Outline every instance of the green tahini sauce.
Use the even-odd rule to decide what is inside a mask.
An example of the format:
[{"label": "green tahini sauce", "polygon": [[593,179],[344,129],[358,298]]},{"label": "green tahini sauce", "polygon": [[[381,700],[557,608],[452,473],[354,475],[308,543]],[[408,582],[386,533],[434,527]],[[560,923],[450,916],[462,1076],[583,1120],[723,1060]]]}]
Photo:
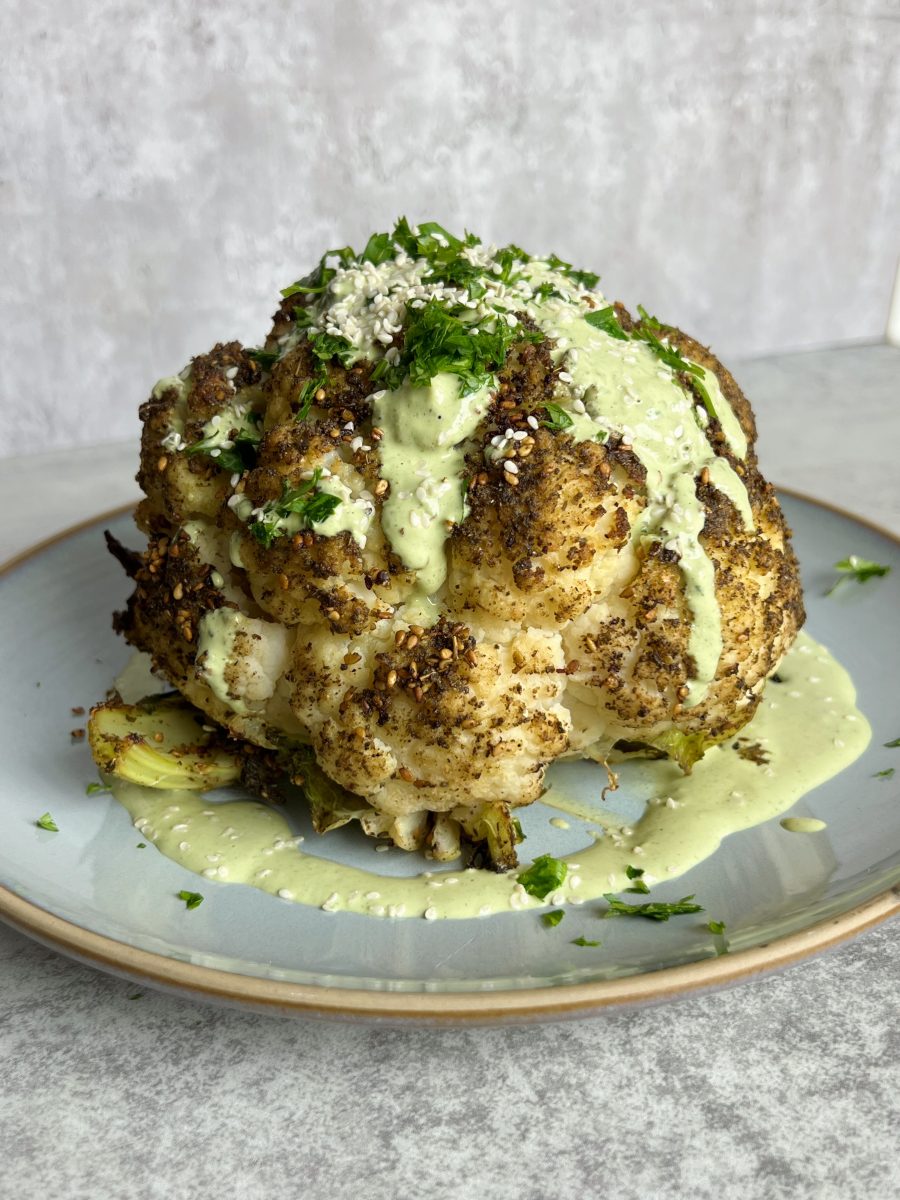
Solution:
[{"label": "green tahini sauce", "polygon": [[[604,818],[602,806],[573,803],[555,784],[552,769],[545,803],[604,830],[568,858],[566,883],[545,902],[579,904],[627,886],[626,866],[639,863],[649,884],[675,878],[713,853],[725,836],[779,816],[810,790],[856,760],[871,738],[869,724],[855,706],[855,694],[849,675],[824,648],[802,633],[779,669],[788,685],[770,686],[753,721],[741,733],[764,746],[769,762],[762,766],[741,757],[728,745],[711,749],[686,777],[670,761],[648,762],[640,770],[644,814],[631,828]],[[408,878],[389,877],[327,860],[299,845],[282,813],[251,800],[220,801],[191,792],[158,791],[114,781],[113,790],[143,836],[164,854],[214,884],[245,883],[290,901],[336,911],[349,911],[383,917],[465,918],[544,906],[517,883],[515,872],[499,875],[488,871],[439,868]],[[786,828],[818,829],[823,823],[808,817]],[[529,852],[537,856],[542,848],[528,843]]]}]

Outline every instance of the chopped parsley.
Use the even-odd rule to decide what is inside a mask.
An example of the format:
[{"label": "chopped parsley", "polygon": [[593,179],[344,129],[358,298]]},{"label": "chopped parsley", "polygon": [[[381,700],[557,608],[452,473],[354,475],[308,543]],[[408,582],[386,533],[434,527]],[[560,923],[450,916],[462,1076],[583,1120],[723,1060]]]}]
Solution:
[{"label": "chopped parsley", "polygon": [[565,915],[563,909],[557,909],[553,911],[543,914],[542,919],[543,924],[550,927],[554,927],[560,924]]},{"label": "chopped parsley", "polygon": [[268,370],[278,362],[280,358],[280,353],[276,351],[267,351],[261,348],[252,348],[247,351],[248,356],[262,368]]},{"label": "chopped parsley", "polygon": [[242,473],[253,468],[256,463],[258,447],[262,434],[260,427],[262,418],[260,413],[248,413],[243,417],[241,426],[234,434],[231,447],[222,446],[219,440],[220,434],[217,432],[188,446],[185,452],[190,456],[204,454],[218,467],[231,473]]},{"label": "chopped parsley", "polygon": [[279,500],[267,505],[261,517],[248,525],[249,533],[265,548],[270,548],[276,539],[284,533],[281,524],[282,520],[291,514],[298,514],[301,519],[300,528],[310,528],[313,524],[323,522],[328,519],[340,503],[339,497],[318,490],[318,483],[321,477],[321,470],[317,467],[311,478],[302,482],[297,488],[290,488],[286,479],[282,479],[282,495]]},{"label": "chopped parsley", "polygon": [[587,314],[584,319],[591,326],[601,330],[611,337],[621,340],[629,340],[628,334],[621,327],[615,310],[611,305]]},{"label": "chopped parsley", "polygon": [[887,748],[900,748],[900,737],[883,744]]},{"label": "chopped parsley", "polygon": [[336,268],[329,266],[327,261],[331,258],[338,258],[341,267],[348,267],[359,261],[351,247],[347,246],[337,249],[326,251],[316,268],[307,276],[282,290],[281,295],[286,298],[299,294],[321,294],[325,292],[336,273]]},{"label": "chopped parsley", "polygon": [[318,391],[327,385],[327,376],[324,369],[320,369],[302,388],[297,398],[298,408],[295,414],[295,421],[305,420],[308,416],[314,400]]},{"label": "chopped parsley", "polygon": [[527,893],[539,899],[544,899],[552,892],[562,885],[566,877],[568,868],[565,862],[546,854],[536,858],[530,867],[525,871],[517,876],[517,880],[524,888]]},{"label": "chopped parsley", "polygon": [[724,936],[726,926],[725,922],[712,920],[707,923],[706,929],[713,935],[715,952],[718,957],[729,953],[728,944]]},{"label": "chopped parsley", "polygon": [[44,812],[35,822],[36,826],[44,830],[52,832],[60,832],[57,825],[49,812]]},{"label": "chopped parsley", "polygon": [[177,898],[184,901],[186,908],[190,910],[198,907],[203,901],[203,896],[199,893],[183,890],[177,894]]},{"label": "chopped parsley", "polygon": [[456,374],[461,380],[460,396],[469,395],[494,382],[495,373],[503,366],[509,346],[516,341],[541,341],[543,334],[524,330],[517,324],[511,327],[506,320],[498,318],[489,322],[494,328],[485,328],[483,324],[474,324],[471,312],[465,308],[447,306],[433,298],[420,308],[408,311],[403,348],[396,361],[380,360],[372,372],[372,379],[382,381],[391,390],[398,389],[408,375],[412,387],[426,387],[438,373]]},{"label": "chopped parsley", "polygon": [[572,427],[574,422],[570,415],[560,406],[554,403],[547,403],[544,407],[548,415],[548,419],[540,423],[553,432],[561,432]]},{"label": "chopped parsley", "polygon": [[581,947],[600,947],[603,943],[600,941],[587,939],[583,935],[573,939],[571,944]]},{"label": "chopped parsley", "polygon": [[702,906],[690,902],[694,899],[693,895],[687,896],[676,902],[649,902],[642,904],[630,904],[620,901],[614,895],[606,893],[603,898],[610,904],[608,910],[602,914],[603,918],[626,916],[635,916],[658,921],[667,921],[671,916],[702,912]]},{"label": "chopped parsley", "polygon": [[884,770],[877,772],[872,776],[875,778],[882,778],[889,779],[893,777],[895,773],[895,768],[891,767]]},{"label": "chopped parsley", "polygon": [[315,356],[322,362],[329,362],[336,356],[345,367],[350,365],[356,353],[356,349],[349,340],[341,336],[327,333],[317,333],[309,336],[309,342]]},{"label": "chopped parsley", "polygon": [[85,791],[86,796],[110,791],[110,786],[104,783],[95,781],[87,784]]},{"label": "chopped parsley", "polygon": [[147,847],[147,844],[142,842],[142,843],[137,843],[136,848],[142,849]]},{"label": "chopped parsley", "polygon": [[864,583],[872,578],[885,576],[890,573],[891,567],[855,555],[851,555],[846,558],[835,563],[834,568],[841,573],[836,581],[825,594],[830,595],[843,583],[850,579],[854,579],[857,583]]},{"label": "chopped parsley", "polygon": [[637,893],[646,894],[651,890],[642,877],[645,874],[644,869],[631,866],[626,866],[626,875],[632,882],[632,886],[626,887],[624,891],[630,893]]},{"label": "chopped parsley", "polygon": [[574,267],[553,253],[546,260],[550,268],[563,274],[582,287],[589,290],[595,288],[600,280],[600,276],[592,272],[581,270]]},{"label": "chopped parsley", "polygon": [[394,248],[391,236],[386,233],[373,233],[369,239],[361,255],[361,261],[368,262],[378,265],[394,257]]}]

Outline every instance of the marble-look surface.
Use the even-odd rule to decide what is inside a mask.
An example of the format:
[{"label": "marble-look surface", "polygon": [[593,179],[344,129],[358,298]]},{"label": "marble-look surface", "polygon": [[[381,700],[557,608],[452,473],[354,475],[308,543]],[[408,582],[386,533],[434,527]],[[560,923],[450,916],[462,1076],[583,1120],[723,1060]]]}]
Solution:
[{"label": "marble-look surface", "polygon": [[[894,921],[827,955],[737,989],[575,1023],[504,1029],[393,1029],[270,1019],[197,1005],[80,967],[0,925],[0,1196],[58,1200],[158,1200],[302,1196],[311,1200],[471,1200],[543,1200],[550,1195],[582,1200],[884,1200],[900,1192],[896,1134],[900,1109],[900,1043],[895,1016],[900,975],[900,922]],[[900,487],[896,470],[900,350],[877,346],[755,361],[738,369],[763,426],[762,459],[771,478],[865,513],[900,533]],[[109,447],[0,463],[0,558],[56,528],[133,496],[133,452]],[[34,514],[28,526],[15,516],[14,498]]]},{"label": "marble-look surface", "polygon": [[403,213],[571,259],[603,272],[605,290],[634,307],[638,301],[712,345],[725,358],[883,335],[898,251],[896,217],[900,204],[900,86],[896,57],[900,10],[882,0],[748,0],[736,6],[701,0],[599,6],[573,0],[519,3],[279,0],[251,7],[237,1],[7,0],[0,8],[0,238],[5,260],[0,282],[0,456],[131,438],[137,429],[134,413],[155,379],[181,369],[191,356],[232,337],[257,345],[282,287],[305,272],[325,247],[359,243]]}]

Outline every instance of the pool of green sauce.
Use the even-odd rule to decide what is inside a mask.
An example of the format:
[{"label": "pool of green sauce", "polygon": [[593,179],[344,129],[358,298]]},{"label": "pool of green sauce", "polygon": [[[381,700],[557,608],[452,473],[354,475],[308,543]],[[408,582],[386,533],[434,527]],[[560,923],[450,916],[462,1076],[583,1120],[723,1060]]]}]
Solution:
[{"label": "pool of green sauce", "polygon": [[[647,884],[674,879],[714,853],[724,837],[782,815],[803,796],[850,765],[866,748],[872,731],[855,703],[855,691],[849,674],[828,651],[803,632],[779,668],[780,685],[770,682],[756,716],[740,733],[742,744],[755,743],[765,763],[739,756],[732,742],[710,749],[688,777],[668,760],[643,763],[636,777],[644,814],[632,825],[626,825],[599,801],[607,775],[598,765],[596,800],[571,795],[548,773],[548,789],[541,804],[585,823],[585,845],[565,858],[568,868],[564,884],[543,902],[527,894],[516,879],[522,868],[504,874],[431,863],[423,857],[421,873],[408,877],[388,876],[318,856],[314,845],[297,838],[279,810],[251,800],[218,800],[189,791],[162,791],[114,781],[113,793],[131,816],[142,837],[169,858],[212,882],[253,886],[287,902],[389,918],[459,919],[589,901],[628,886],[627,865],[641,867]],[[821,822],[788,826],[796,832],[819,830]],[[535,858],[542,852],[533,835],[527,847]]]}]

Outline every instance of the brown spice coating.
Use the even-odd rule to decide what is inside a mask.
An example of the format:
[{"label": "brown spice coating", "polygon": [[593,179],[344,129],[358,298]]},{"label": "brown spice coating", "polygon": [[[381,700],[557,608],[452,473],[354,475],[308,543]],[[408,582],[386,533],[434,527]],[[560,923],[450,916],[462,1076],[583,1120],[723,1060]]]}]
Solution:
[{"label": "brown spice coating", "polygon": [[[751,444],[745,463],[735,460],[715,419],[706,435],[744,480],[757,528],[746,531],[732,503],[701,475],[696,491],[707,512],[701,541],[714,564],[725,650],[706,698],[694,708],[683,704],[694,667],[688,650],[691,620],[676,554],[658,542],[635,546],[630,536],[646,505],[646,469],[621,437],[580,442],[540,425],[558,379],[547,342],[512,347],[484,422],[466,452],[469,516],[449,532],[447,584],[437,625],[417,631],[402,618],[414,581],[387,545],[376,519],[364,550],[345,532],[329,538],[308,531],[261,546],[225,502],[232,491],[228,475],[202,456],[161,455],[160,442],[179,411],[188,442],[234,396],[224,373],[234,366],[265,423],[257,464],[236,486],[256,506],[275,500],[323,461],[353,490],[368,489],[378,511],[385,495],[378,473],[378,431],[372,429],[370,368],[330,364],[307,421],[296,422],[299,393],[320,367],[304,342],[265,375],[235,342],[194,360],[185,396],[173,388],[145,404],[138,522],[152,537],[128,611],[118,625],[133,643],[151,652],[173,682],[232,731],[270,745],[275,721],[269,707],[238,719],[218,702],[195,669],[196,633],[204,609],[229,604],[292,629],[291,657],[280,701],[283,721],[310,742],[324,771],[386,813],[442,811],[489,802],[527,803],[539,796],[545,765],[565,752],[602,757],[616,739],[648,743],[672,727],[719,742],[752,717],[763,684],[804,620],[797,566],[775,493],[757,471],[753,412],[733,378],[710,352],[677,329],[666,334],[688,359],[714,371]],[[194,546],[165,541],[189,518],[205,524],[227,592],[214,588]],[[516,443],[516,473],[484,454],[494,436],[510,428],[526,435]],[[276,316],[268,347],[290,328],[298,297],[290,297]],[[635,328],[629,313],[616,305],[624,329]],[[175,603],[172,592],[180,582],[186,599]],[[371,450],[352,450],[358,435]]]}]

